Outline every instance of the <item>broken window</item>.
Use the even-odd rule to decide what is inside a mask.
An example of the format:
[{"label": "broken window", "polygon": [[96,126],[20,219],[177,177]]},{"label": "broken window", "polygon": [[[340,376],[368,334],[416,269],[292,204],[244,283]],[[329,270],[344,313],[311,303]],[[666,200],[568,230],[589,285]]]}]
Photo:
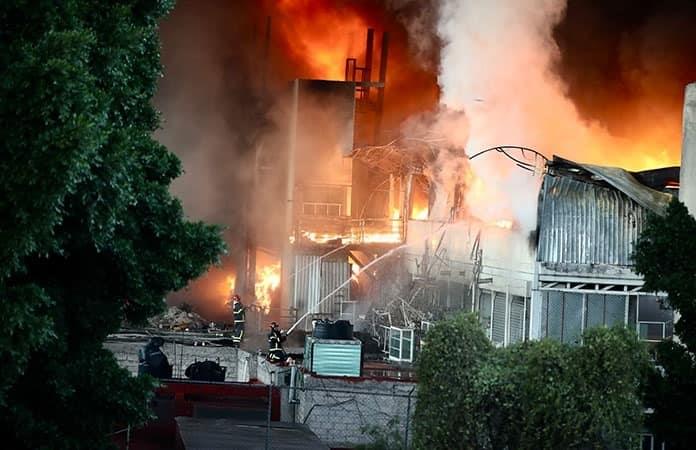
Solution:
[{"label": "broken window", "polygon": [[413,358],[414,329],[394,327],[390,327],[389,352],[389,359],[393,361],[402,362],[412,362]]}]

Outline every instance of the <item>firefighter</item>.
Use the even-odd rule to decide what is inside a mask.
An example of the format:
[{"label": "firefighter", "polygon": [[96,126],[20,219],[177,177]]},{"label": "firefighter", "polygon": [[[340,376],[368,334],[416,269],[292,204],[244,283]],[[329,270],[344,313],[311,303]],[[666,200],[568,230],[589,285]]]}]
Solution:
[{"label": "firefighter", "polygon": [[145,347],[139,350],[139,360],[138,371],[139,375],[145,374],[149,374],[157,378],[162,378],[166,379],[172,377],[173,367],[169,364],[168,359],[161,349],[161,348],[165,341],[160,337],[152,337]]},{"label": "firefighter", "polygon": [[269,361],[274,362],[281,362],[286,359],[286,355],[282,346],[282,344],[286,339],[285,333],[281,330],[279,326],[276,322],[272,322],[270,327],[270,331],[268,335],[269,349],[268,357]]},{"label": "firefighter", "polygon": [[234,320],[234,326],[232,336],[233,345],[236,347],[239,347],[243,339],[244,334],[245,320],[245,308],[241,302],[241,297],[235,293],[232,297],[233,304],[232,309]]}]

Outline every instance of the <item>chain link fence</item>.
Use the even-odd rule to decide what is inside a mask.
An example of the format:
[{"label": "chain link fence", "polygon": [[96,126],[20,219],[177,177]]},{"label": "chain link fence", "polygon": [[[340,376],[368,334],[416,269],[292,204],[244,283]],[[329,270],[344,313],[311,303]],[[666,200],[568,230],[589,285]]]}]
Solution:
[{"label": "chain link fence", "polygon": [[[250,411],[238,411],[236,416],[228,415],[235,407],[232,400],[229,410],[225,411],[221,403],[223,397],[219,395],[210,401],[216,404],[221,415],[217,417],[197,417],[196,413],[177,415],[178,426],[173,423],[171,428],[203,426],[193,432],[203,434],[210,433],[207,423],[221,428],[228,434],[227,442],[235,448],[263,449],[288,449],[305,448],[328,449],[332,448],[351,449],[408,449],[413,435],[413,418],[416,400],[415,384],[371,381],[362,381],[360,387],[350,387],[351,382],[331,380],[325,380],[326,385],[297,387],[291,386],[253,385],[257,392],[261,408],[255,410],[253,421]],[[139,448],[138,438],[148,434],[147,427],[134,433],[130,428],[117,429],[109,436],[118,449]],[[218,383],[225,386],[242,387],[243,383]],[[197,400],[205,403],[206,399],[199,395]]]},{"label": "chain link fence", "polygon": [[[412,419],[415,408],[415,386],[403,385],[398,387],[392,384],[389,391],[368,388],[360,389],[331,386],[299,387],[277,387],[281,392],[281,421],[287,420],[299,428],[311,431],[328,448],[352,448],[407,449],[412,436]],[[266,448],[283,448],[283,443],[270,440]],[[273,422],[268,425],[273,428]]]}]

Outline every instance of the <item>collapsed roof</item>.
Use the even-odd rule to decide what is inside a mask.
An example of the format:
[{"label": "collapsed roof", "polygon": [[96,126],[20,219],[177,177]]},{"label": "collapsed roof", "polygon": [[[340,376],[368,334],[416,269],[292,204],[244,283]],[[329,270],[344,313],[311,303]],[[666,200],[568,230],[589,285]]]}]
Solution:
[{"label": "collapsed roof", "polygon": [[602,166],[579,163],[556,156],[548,164],[549,172],[570,175],[590,181],[595,181],[603,182],[623,193],[643,207],[657,214],[663,215],[672,198],[671,194],[654,189],[656,188],[665,188],[672,181],[678,182],[679,176],[679,167],[671,167],[641,172],[630,172],[622,168]]}]

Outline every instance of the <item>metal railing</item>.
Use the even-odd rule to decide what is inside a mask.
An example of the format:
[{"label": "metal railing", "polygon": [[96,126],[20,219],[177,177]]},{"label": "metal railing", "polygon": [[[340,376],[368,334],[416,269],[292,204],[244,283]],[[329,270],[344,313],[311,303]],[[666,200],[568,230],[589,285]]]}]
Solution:
[{"label": "metal railing", "polygon": [[296,219],[294,241],[300,243],[304,242],[325,243],[339,239],[344,243],[360,244],[369,243],[401,243],[404,239],[404,221],[400,218],[395,219],[387,218],[371,218],[355,219],[348,217],[301,216]]}]

